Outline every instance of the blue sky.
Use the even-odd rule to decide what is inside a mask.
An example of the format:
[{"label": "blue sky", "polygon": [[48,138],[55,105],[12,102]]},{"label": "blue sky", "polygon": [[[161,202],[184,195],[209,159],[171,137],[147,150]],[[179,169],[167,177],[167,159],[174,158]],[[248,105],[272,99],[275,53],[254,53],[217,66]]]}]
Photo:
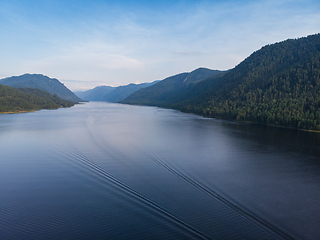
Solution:
[{"label": "blue sky", "polygon": [[133,83],[149,82],[162,79],[181,72],[188,72],[200,67],[223,70],[232,68],[262,46],[292,38],[302,37],[320,32],[320,1],[316,0],[254,0],[237,1],[233,0],[219,1],[184,0],[178,1],[141,1],[129,0],[123,1],[93,0],[0,0],[0,78],[20,75],[26,73],[40,73],[59,80],[72,90],[85,90],[100,85],[118,86]]}]

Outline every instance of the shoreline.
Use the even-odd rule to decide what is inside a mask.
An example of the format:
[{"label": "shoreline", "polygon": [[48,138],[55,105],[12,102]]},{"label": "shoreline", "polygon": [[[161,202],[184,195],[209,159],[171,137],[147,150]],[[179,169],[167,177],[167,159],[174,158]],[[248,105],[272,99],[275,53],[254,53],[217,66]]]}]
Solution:
[{"label": "shoreline", "polygon": [[38,111],[43,109],[39,109],[37,110],[27,110],[23,111],[9,112],[0,112],[0,114],[11,114],[24,113]]},{"label": "shoreline", "polygon": [[[206,118],[214,118],[218,119],[225,120],[237,123],[244,123],[257,124],[262,125],[275,127],[289,129],[298,130],[302,131],[311,132],[320,133],[320,130],[304,129],[300,128],[290,127],[278,125],[263,123],[259,122],[243,121],[239,121],[227,119],[222,118],[212,117],[207,116],[194,113],[193,114],[205,117]],[[184,111],[179,110],[182,112]],[[191,111],[190,113],[192,113]]]},{"label": "shoreline", "polygon": [[[74,106],[75,105],[68,107],[49,108],[44,108],[38,109],[26,110],[11,112],[0,112],[0,114],[12,114],[25,113],[38,111],[43,110],[56,110],[62,108],[70,108]],[[79,102],[78,104],[80,104]]]},{"label": "shoreline", "polygon": [[125,104],[135,106],[152,106],[166,109],[170,109],[179,111],[185,113],[189,113],[193,114],[207,118],[213,118],[230,121],[230,122],[241,123],[262,124],[261,125],[276,127],[281,128],[282,128],[298,130],[302,131],[311,132],[320,133],[320,130],[314,130],[291,127],[284,126],[271,124],[263,123],[259,122],[241,121],[232,120],[224,118],[212,117],[204,115],[189,111],[182,111],[181,109],[165,107],[161,106],[153,105],[133,104],[123,103],[119,103],[121,104]]}]

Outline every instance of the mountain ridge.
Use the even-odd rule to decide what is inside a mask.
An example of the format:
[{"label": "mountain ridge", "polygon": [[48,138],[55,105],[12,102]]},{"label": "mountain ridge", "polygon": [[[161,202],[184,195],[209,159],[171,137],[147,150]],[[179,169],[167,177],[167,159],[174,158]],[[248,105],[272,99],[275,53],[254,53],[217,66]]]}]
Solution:
[{"label": "mountain ridge", "polygon": [[98,86],[94,88],[89,90],[83,91],[78,91],[74,93],[80,98],[87,101],[102,101],[102,97],[103,97],[108,93],[114,90],[115,88],[116,87],[106,86]]},{"label": "mountain ridge", "polygon": [[207,69],[208,68],[198,68],[190,72],[186,72],[177,74],[166,78],[160,81],[154,85],[147,88],[141,89],[137,91],[132,94],[127,98],[120,103],[132,104],[153,105],[161,106],[171,101],[170,99],[176,94],[177,94],[182,90],[184,90],[196,83],[203,80],[208,77],[221,73],[223,71]]},{"label": "mountain ridge", "polygon": [[14,76],[6,78],[4,78],[0,80],[0,84],[16,88],[34,88],[41,89],[51,94],[55,94],[59,96],[61,98],[65,100],[67,100],[75,102],[79,102],[82,100],[79,98],[63,84],[58,80],[54,78],[49,78],[49,77],[42,74],[31,74],[27,73],[19,76]]},{"label": "mountain ridge", "polygon": [[236,121],[247,121],[289,127],[314,130],[320,130],[320,33],[302,38],[296,39],[290,39],[280,42],[264,46],[260,49],[254,52],[234,68],[220,75],[210,77],[193,85],[189,88],[175,93],[175,95],[180,94],[180,98],[171,97],[170,101],[164,102],[157,101],[148,95],[149,99],[142,101],[133,94],[122,103],[148,105],[152,105],[177,109],[186,112],[191,112],[205,116],[226,119]]},{"label": "mountain ridge", "polygon": [[152,85],[158,82],[159,81],[152,81],[154,82],[137,84],[131,83],[130,84],[116,87],[106,86],[98,86],[92,89],[86,91],[80,92],[76,92],[76,95],[81,98],[88,101],[98,101],[115,102],[119,102],[123,100],[133,93],[134,92],[142,88],[144,88]]}]

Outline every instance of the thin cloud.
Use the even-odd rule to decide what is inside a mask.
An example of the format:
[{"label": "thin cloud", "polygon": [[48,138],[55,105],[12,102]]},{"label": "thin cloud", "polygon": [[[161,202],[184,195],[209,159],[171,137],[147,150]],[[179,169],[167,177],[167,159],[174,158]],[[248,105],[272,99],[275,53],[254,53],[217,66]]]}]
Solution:
[{"label": "thin cloud", "polygon": [[[269,1],[187,1],[160,3],[152,1],[142,3],[130,2],[130,7],[121,2],[109,2],[101,1],[83,2],[74,6],[68,1],[37,1],[32,6],[20,0],[11,1],[3,0],[0,4],[0,31],[3,35],[0,39],[0,50],[2,54],[0,76],[18,75],[25,72],[41,73],[60,79],[78,79],[86,86],[92,85],[98,82],[104,85],[123,85],[133,82],[148,82],[167,77],[180,72],[191,71],[201,66],[224,70],[232,68],[253,52],[265,45],[290,38],[296,38],[320,32],[320,2],[312,0],[301,1],[297,0]],[[75,82],[69,80],[68,87],[73,88]]]},{"label": "thin cloud", "polygon": [[197,56],[202,54],[202,52],[190,51],[172,51],[174,54],[186,56]]}]

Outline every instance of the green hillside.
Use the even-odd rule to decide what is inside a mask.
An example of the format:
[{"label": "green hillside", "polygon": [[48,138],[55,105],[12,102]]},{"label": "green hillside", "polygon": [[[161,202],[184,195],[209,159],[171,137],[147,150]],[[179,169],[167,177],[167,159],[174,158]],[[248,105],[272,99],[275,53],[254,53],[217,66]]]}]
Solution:
[{"label": "green hillside", "polygon": [[[209,89],[201,93],[204,95],[201,102],[195,101],[197,98],[175,104],[173,107],[186,111],[200,114],[211,117],[215,117],[239,121],[249,121],[298,128],[320,130],[320,45],[320,35],[318,34],[304,38],[293,40],[289,40],[271,45],[266,46],[251,55],[236,67],[230,71],[220,80]],[[200,87],[195,86],[194,90]]]},{"label": "green hillside", "polygon": [[78,102],[82,100],[78,97],[58,80],[53,78],[50,78],[41,74],[23,74],[25,75],[11,77],[2,79],[0,80],[0,84],[1,84],[16,88],[34,88],[41,89],[52,94],[56,94],[57,95],[61,98],[65,100],[68,100],[74,102]]},{"label": "green hillside", "polygon": [[[187,112],[192,112],[206,116],[238,121],[246,121],[305,129],[320,130],[320,34],[317,34],[303,38],[286,40],[282,42],[266,46],[255,52],[233,69],[221,74],[206,79],[206,80],[193,84],[190,88],[179,91],[168,97],[171,101],[156,103],[159,106],[178,109]],[[152,96],[148,96],[142,101],[136,98],[136,101],[127,101],[127,103],[136,104],[147,104],[154,99]]]},{"label": "green hillside", "polygon": [[74,105],[72,101],[63,100],[56,95],[51,95],[51,94],[39,89],[25,88],[16,89],[11,87],[5,86],[0,84],[0,112],[21,112],[37,110],[44,109],[54,109],[62,107],[70,107]]},{"label": "green hillside", "polygon": [[167,78],[159,82],[152,86],[138,90],[132,94],[127,98],[120,102],[124,103],[133,104],[154,105],[161,106],[172,103],[174,101],[173,98],[179,98],[180,95],[188,90],[194,84],[211,76],[221,73],[221,71],[213,70],[204,68],[200,68],[188,73],[181,73]]}]

